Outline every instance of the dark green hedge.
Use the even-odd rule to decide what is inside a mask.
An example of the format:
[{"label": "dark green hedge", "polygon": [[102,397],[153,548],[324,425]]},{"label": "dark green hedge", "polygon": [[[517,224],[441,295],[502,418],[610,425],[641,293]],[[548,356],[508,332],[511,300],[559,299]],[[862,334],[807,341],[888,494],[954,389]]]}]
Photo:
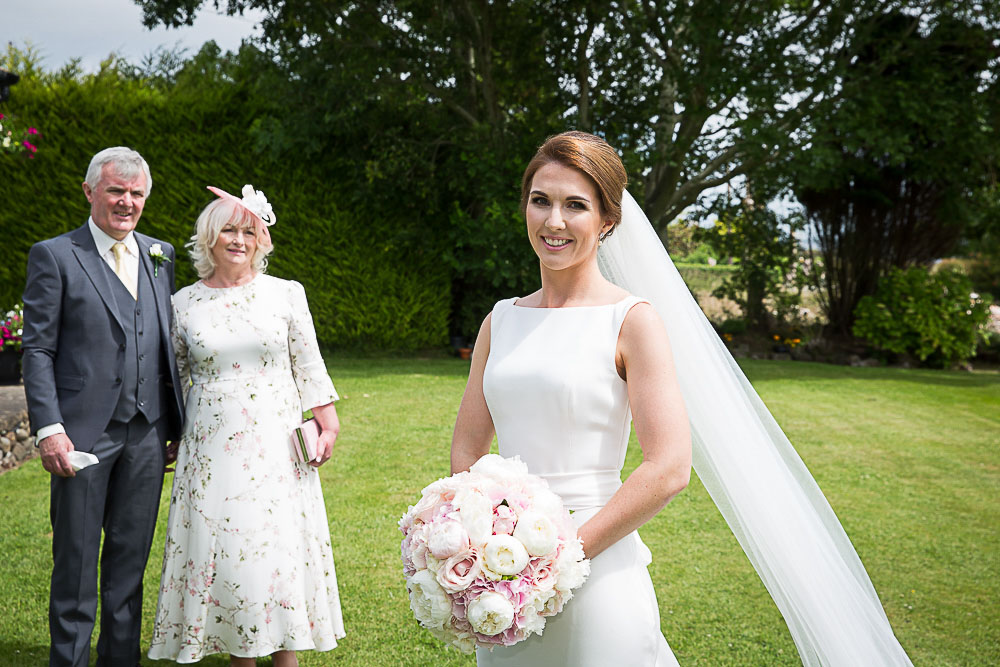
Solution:
[{"label": "dark green hedge", "polygon": [[432,250],[398,245],[392,231],[401,221],[367,215],[350,192],[350,180],[337,177],[346,160],[342,154],[334,161],[278,161],[255,150],[251,127],[256,116],[255,91],[220,72],[199,72],[197,79],[159,86],[130,76],[111,64],[98,74],[24,72],[11,100],[0,111],[42,131],[36,158],[0,154],[0,310],[18,301],[24,286],[26,257],[32,243],[76,228],[86,220],[90,208],[80,188],[91,156],[106,146],[127,145],[141,152],[151,166],[153,186],[138,230],[173,243],[178,250],[178,288],[197,278],[183,248],[199,212],[213,197],[204,187],[211,184],[235,193],[247,182],[266,192],[279,220],[271,230],[276,245],[268,273],[304,283],[322,344],[327,346],[406,350],[446,343],[450,300],[448,271]]}]

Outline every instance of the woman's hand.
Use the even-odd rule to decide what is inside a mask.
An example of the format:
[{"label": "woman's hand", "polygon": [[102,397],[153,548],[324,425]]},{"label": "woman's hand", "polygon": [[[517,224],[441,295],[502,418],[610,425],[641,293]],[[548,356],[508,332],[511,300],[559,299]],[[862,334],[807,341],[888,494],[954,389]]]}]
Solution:
[{"label": "woman's hand", "polygon": [[324,405],[312,407],[312,412],[321,430],[317,443],[317,454],[315,459],[308,463],[317,468],[332,457],[333,448],[340,429],[340,422],[333,402]]},{"label": "woman's hand", "polygon": [[316,458],[310,461],[309,464],[317,468],[331,458],[337,433],[329,430],[325,430],[321,432],[317,442],[317,453]]}]

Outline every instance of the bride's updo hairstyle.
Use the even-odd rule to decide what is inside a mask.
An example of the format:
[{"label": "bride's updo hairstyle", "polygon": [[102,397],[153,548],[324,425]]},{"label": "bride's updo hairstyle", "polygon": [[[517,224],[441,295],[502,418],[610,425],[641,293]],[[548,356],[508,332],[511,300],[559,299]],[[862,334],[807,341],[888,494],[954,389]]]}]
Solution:
[{"label": "bride's updo hairstyle", "polygon": [[588,177],[595,185],[599,196],[600,212],[603,219],[613,220],[614,226],[606,235],[612,233],[621,221],[621,210],[622,194],[627,184],[627,174],[619,155],[606,141],[592,134],[576,131],[568,131],[548,138],[541,146],[526,168],[522,179],[521,212],[525,215],[534,174],[543,166],[554,162],[578,170]]}]

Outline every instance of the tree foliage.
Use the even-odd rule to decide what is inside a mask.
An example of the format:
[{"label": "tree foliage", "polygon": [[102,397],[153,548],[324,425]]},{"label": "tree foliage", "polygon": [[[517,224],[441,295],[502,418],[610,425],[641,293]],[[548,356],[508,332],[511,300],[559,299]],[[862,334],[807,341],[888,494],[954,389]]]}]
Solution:
[{"label": "tree foliage", "polygon": [[[271,93],[284,103],[252,123],[259,147],[283,156],[335,162],[348,180],[352,170],[366,178],[355,190],[373,215],[393,217],[401,244],[423,243],[437,249],[453,273],[453,332],[469,334],[497,297],[529,291],[537,285],[537,274],[516,206],[519,175],[537,145],[548,135],[571,127],[596,132],[620,149],[634,181],[630,186],[665,239],[667,224],[711,189],[795,155],[810,137],[804,130],[843,97],[842,75],[873,38],[874,18],[890,10],[905,18],[910,32],[954,11],[948,2],[893,0],[776,1],[632,0],[325,0],[137,0],[147,25],[187,25],[206,4],[231,14],[253,9],[264,13],[262,46],[284,74]],[[859,86],[868,70],[852,70]]]},{"label": "tree foliage", "polygon": [[922,267],[912,267],[905,271],[893,267],[874,293],[860,299],[853,331],[880,350],[895,354],[908,354],[932,365],[946,365],[965,361],[974,356],[978,345],[987,339],[986,325],[989,319],[988,303],[984,296],[971,292],[970,280],[959,272],[947,270],[930,273]]},{"label": "tree foliage", "polygon": [[[839,77],[854,53],[865,46],[872,17],[891,9],[909,11],[912,26],[945,10],[934,3],[870,0],[811,2],[576,0],[516,0],[505,2],[430,0],[210,0],[216,9],[232,13],[253,9],[265,12],[263,27],[268,48],[309,91],[302,112],[328,126],[342,114],[330,110],[378,106],[419,112],[425,122],[411,138],[425,144],[418,154],[427,158],[445,142],[488,153],[496,170],[507,172],[506,158],[520,158],[550,132],[569,126],[601,133],[625,153],[645,195],[647,213],[662,228],[707,190],[792,151],[804,137],[796,130],[837,94]],[[188,25],[207,0],[137,0],[149,25]]]},{"label": "tree foliage", "polygon": [[849,333],[858,301],[874,292],[880,279],[890,268],[924,264],[952,252],[977,219],[984,235],[995,234],[1000,220],[988,218],[981,194],[995,180],[1000,148],[995,121],[1000,98],[996,75],[997,33],[979,23],[967,21],[958,16],[945,16],[922,32],[913,29],[911,16],[893,11],[870,22],[869,29],[874,39],[861,50],[843,80],[844,93],[826,116],[817,120],[810,150],[796,162],[796,192],[807,211],[824,271],[818,278],[830,327],[835,333]]},{"label": "tree foliage", "polygon": [[[141,152],[150,164],[153,183],[139,230],[173,243],[182,259],[198,213],[213,197],[204,187],[213,184],[235,193],[248,181],[268,194],[280,219],[271,231],[276,247],[268,271],[305,284],[320,341],[327,346],[407,349],[443,345],[447,339],[449,272],[427,246],[401,244],[395,233],[396,218],[372,218],[351,194],[357,182],[338,179],[337,163],[278,160],[255,149],[256,135],[248,130],[260,115],[273,112],[283,101],[267,94],[273,67],[270,59],[249,45],[236,54],[222,54],[211,41],[189,59],[164,58],[136,66],[112,57],[94,74],[83,73],[72,63],[56,73],[41,70],[32,56],[9,48],[5,58],[22,72],[22,80],[5,109],[33,119],[44,132],[44,146],[34,159],[0,155],[0,176],[6,201],[0,209],[0,228],[6,232],[0,255],[0,309],[19,301],[24,285],[27,254],[32,243],[69,231],[85,222],[89,208],[80,187],[91,155],[108,146],[127,145]],[[197,279],[190,262],[178,260],[178,287]]]},{"label": "tree foliage", "polygon": [[758,332],[766,332],[772,326],[765,303],[769,302],[776,318],[781,323],[799,303],[805,276],[800,262],[801,254],[796,234],[805,226],[801,216],[797,211],[783,216],[766,205],[768,198],[766,191],[758,190],[752,195],[732,197],[732,192],[719,196],[711,207],[718,219],[713,227],[702,230],[698,237],[707,242],[717,256],[734,259],[734,270],[713,293],[716,297],[730,299],[739,305],[743,311],[747,327]]}]

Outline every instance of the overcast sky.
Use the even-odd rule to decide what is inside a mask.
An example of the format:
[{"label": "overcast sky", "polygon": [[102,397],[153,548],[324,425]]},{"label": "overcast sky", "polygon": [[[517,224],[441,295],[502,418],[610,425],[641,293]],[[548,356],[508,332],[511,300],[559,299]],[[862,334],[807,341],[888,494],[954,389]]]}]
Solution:
[{"label": "overcast sky", "polygon": [[193,55],[205,41],[214,40],[224,50],[236,50],[243,38],[254,33],[257,15],[227,17],[216,14],[210,0],[197,16],[194,26],[170,30],[160,27],[150,31],[142,25],[140,8],[131,0],[2,0],[3,9],[0,21],[0,40],[22,48],[29,42],[40,52],[46,69],[57,69],[74,57],[80,57],[83,69],[94,72],[104,58],[114,51],[135,63],[161,45],[170,49],[179,43],[188,50],[187,55]]}]

